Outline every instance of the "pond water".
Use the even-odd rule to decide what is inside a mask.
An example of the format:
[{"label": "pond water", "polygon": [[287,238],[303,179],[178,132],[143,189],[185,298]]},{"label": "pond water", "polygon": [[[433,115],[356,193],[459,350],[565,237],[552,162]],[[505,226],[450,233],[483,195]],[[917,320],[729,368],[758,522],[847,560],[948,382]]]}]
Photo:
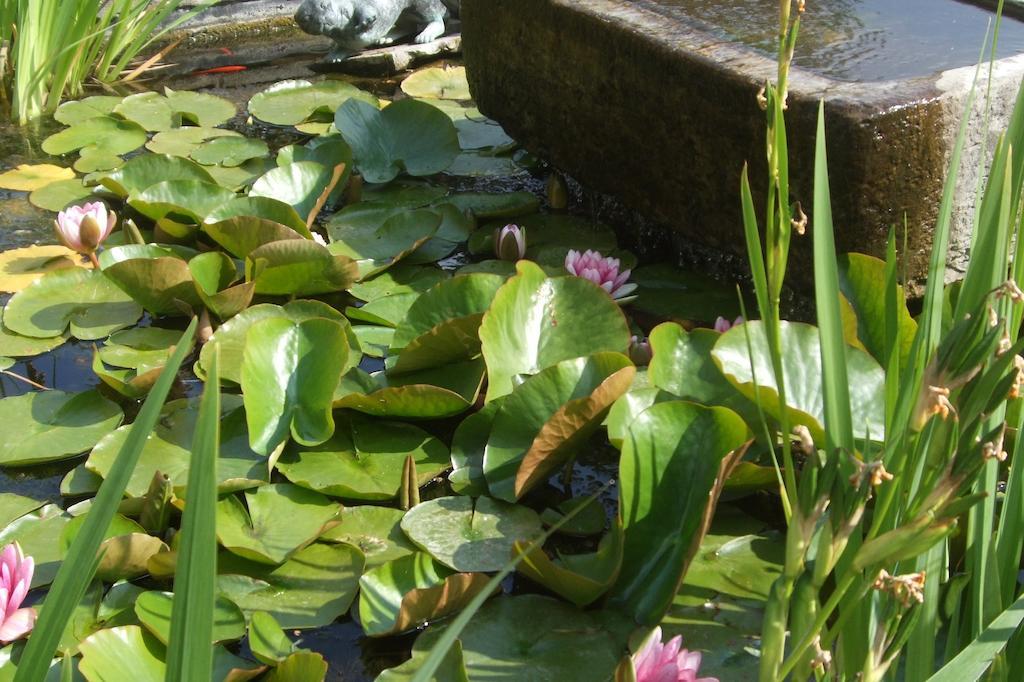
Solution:
[{"label": "pond water", "polygon": [[[984,8],[958,0],[829,0],[809,2],[801,24],[798,49],[794,61],[797,65],[838,80],[851,81],[878,81],[910,78],[931,75],[943,70],[975,64],[994,13]],[[672,17],[681,19],[726,40],[741,42],[774,58],[777,48],[778,3],[771,0],[635,0],[640,4]],[[1024,22],[1006,16],[1002,22],[996,54],[1001,58],[1024,52]]]}]

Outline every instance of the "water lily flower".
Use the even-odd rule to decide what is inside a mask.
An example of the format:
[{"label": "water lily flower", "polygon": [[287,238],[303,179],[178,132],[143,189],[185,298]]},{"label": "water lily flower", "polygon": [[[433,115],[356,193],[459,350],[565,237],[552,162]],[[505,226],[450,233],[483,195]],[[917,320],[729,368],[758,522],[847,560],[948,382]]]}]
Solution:
[{"label": "water lily flower", "polygon": [[723,317],[719,316],[714,323],[714,330],[719,332],[724,333],[733,327],[744,323],[745,321],[742,316],[737,317],[734,321],[731,322]]},{"label": "water lily flower", "polygon": [[681,648],[682,640],[681,636],[676,636],[666,643],[662,643],[662,630],[656,626],[632,658],[636,678],[636,682],[718,682],[717,678],[697,678],[701,657],[700,652],[691,652]]},{"label": "water lily flower", "polygon": [[524,258],[526,251],[526,229],[513,224],[510,224],[495,230],[493,239],[495,255],[502,260],[515,262]]},{"label": "water lily flower", "polygon": [[598,251],[588,250],[583,253],[570,249],[566,256],[565,263],[566,270],[572,274],[589,280],[600,286],[619,302],[624,304],[624,299],[636,289],[637,285],[633,283],[626,283],[632,271],[627,269],[620,272],[620,259],[609,257],[603,257]]},{"label": "water lily flower", "polygon": [[95,252],[103,241],[109,236],[116,223],[116,216],[113,211],[109,211],[101,201],[72,206],[60,212],[54,223],[56,235],[61,244],[81,254],[89,256],[96,265]]},{"label": "water lily flower", "polygon": [[19,608],[29,590],[34,570],[34,560],[30,557],[25,557],[19,545],[15,542],[6,546],[0,553],[0,643],[5,644],[18,639],[29,633],[35,624],[36,612],[31,608]]},{"label": "water lily flower", "polygon": [[633,363],[638,366],[644,366],[649,364],[653,356],[653,352],[647,337],[643,337],[632,335],[628,351],[628,356]]}]

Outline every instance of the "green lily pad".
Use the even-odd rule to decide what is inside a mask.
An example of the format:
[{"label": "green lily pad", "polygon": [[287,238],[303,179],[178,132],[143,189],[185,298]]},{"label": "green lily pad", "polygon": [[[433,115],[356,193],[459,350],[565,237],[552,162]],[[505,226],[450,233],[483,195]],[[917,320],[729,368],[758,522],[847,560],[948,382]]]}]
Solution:
[{"label": "green lily pad", "polygon": [[147,137],[145,129],[137,123],[110,115],[88,118],[45,139],[41,146],[45,153],[57,156],[66,154],[87,148],[90,152],[103,152],[109,154],[120,155],[132,151],[146,143]]},{"label": "green lily pad", "polygon": [[266,678],[267,682],[323,682],[326,678],[329,667],[327,662],[321,654],[306,650],[301,650],[292,653],[284,660],[270,671]]},{"label": "green lily pad", "polygon": [[234,103],[225,98],[201,92],[189,91],[175,91],[165,87],[164,92],[168,104],[175,113],[180,115],[182,119],[200,127],[214,127],[226,122],[235,116],[236,110]]},{"label": "green lily pad", "polygon": [[118,405],[104,399],[94,391],[73,394],[53,390],[0,399],[0,421],[8,434],[18,433],[18,437],[5,439],[0,445],[0,466],[25,466],[69,458],[89,450],[108,432],[120,425],[124,415]]},{"label": "green lily pad", "polygon": [[322,120],[331,120],[335,111],[346,101],[354,98],[377,107],[379,102],[376,97],[348,83],[337,80],[326,80],[314,83],[304,80],[287,80],[275,84],[269,88],[253,96],[248,103],[249,112],[259,120],[275,125],[298,125],[311,119]]},{"label": "green lily pad", "polygon": [[441,200],[449,192],[445,186],[422,180],[408,178],[396,180],[385,184],[369,184],[364,187],[361,197],[362,202],[381,204],[386,204],[398,207],[411,208],[421,208]]},{"label": "green lily pad", "polygon": [[[549,508],[544,510],[541,515],[542,522],[550,526],[561,523],[556,532],[561,534],[576,537],[589,537],[602,534],[607,523],[606,511],[600,501],[586,497],[575,497],[564,501],[555,508]],[[570,513],[575,513],[571,519],[564,518]]]},{"label": "green lily pad", "polygon": [[450,417],[464,412],[475,402],[481,388],[485,372],[483,360],[475,359],[464,362],[395,376],[387,376],[382,371],[371,376],[357,369],[347,373],[339,385],[334,402],[335,408],[347,408],[375,416],[422,419]]},{"label": "green lily pad", "polygon": [[262,245],[249,253],[246,260],[246,279],[255,283],[256,294],[304,296],[328,293],[344,290],[358,278],[358,267],[356,262],[346,255],[338,255],[311,240],[301,239],[288,239]]},{"label": "green lily pad", "polygon": [[[352,330],[358,340],[360,349],[364,355],[377,358],[383,358],[392,342],[394,334],[394,328],[374,325],[353,325]],[[0,338],[2,338],[2,328],[0,328]],[[0,348],[2,348],[2,341],[0,341]]]},{"label": "green lily pad", "polygon": [[226,254],[215,251],[201,254],[190,261],[189,265],[196,291],[204,306],[212,313],[222,320],[227,320],[248,307],[255,292],[255,283],[249,282],[231,286],[237,280],[238,272],[235,262]]},{"label": "green lily pad", "polygon": [[219,137],[202,143],[189,153],[191,158],[202,165],[220,165],[228,167],[238,166],[250,159],[266,156],[269,152],[269,146],[261,140],[243,137]]},{"label": "green lily pad", "polygon": [[[0,493],[0,529],[6,528],[8,524],[23,516],[44,506],[45,503],[30,497],[8,492]],[[400,511],[398,519],[395,519],[396,528],[401,515]]]},{"label": "green lily pad", "polygon": [[344,327],[349,338],[349,356],[345,366],[345,372],[357,365],[359,360],[358,341],[350,334],[347,320],[332,307],[319,301],[309,300],[296,300],[281,306],[270,304],[260,304],[247,309],[219,327],[209,342],[203,346],[195,369],[198,376],[205,379],[205,367],[209,365],[215,348],[219,349],[220,358],[219,367],[222,381],[241,384],[243,353],[246,336],[252,325],[259,320],[278,317],[297,322],[315,318],[323,318],[336,321]]},{"label": "green lily pad", "polygon": [[154,132],[169,130],[177,126],[178,119],[166,99],[161,94],[154,92],[144,92],[127,96],[111,112],[136,123],[147,131]]},{"label": "green lily pad", "polygon": [[[802,424],[807,427],[815,441],[824,442],[824,415],[819,337],[817,328],[802,323],[784,322],[781,328],[781,344],[787,359],[785,381],[790,425]],[[754,353],[753,363],[756,374],[761,404],[766,413],[777,419],[782,413],[763,326],[758,320],[735,327],[722,335],[712,351],[712,357],[731,384],[744,395],[753,400],[755,391],[748,348],[748,337]],[[885,372],[870,355],[856,348],[847,347],[847,367],[852,421],[855,433],[860,437],[866,435],[873,440],[880,441],[884,438]]]},{"label": "green lily pad", "polygon": [[20,164],[16,168],[0,173],[0,189],[19,191],[32,191],[61,180],[73,179],[75,175],[71,169],[50,164]]},{"label": "green lily pad", "polygon": [[122,101],[123,97],[117,96],[100,96],[87,97],[79,100],[67,101],[61,104],[53,114],[55,120],[69,126],[93,118],[106,116],[112,113],[115,107]]},{"label": "green lily pad", "polygon": [[631,278],[638,286],[635,308],[656,317],[684,321],[714,322],[720,315],[731,320],[741,314],[735,284],[728,282],[721,282],[703,274],[685,272],[665,263],[634,268]]},{"label": "green lily pad", "polygon": [[408,456],[412,456],[416,464],[418,484],[424,485],[449,466],[449,452],[442,442],[413,425],[399,422],[377,421],[354,415],[348,422],[339,421],[332,437],[320,445],[310,448],[290,447],[278,462],[278,470],[294,483],[335,497],[373,501],[391,500],[398,496],[402,481],[403,466]]},{"label": "green lily pad", "polygon": [[[188,315],[201,304],[187,262],[173,254],[166,257],[118,259],[110,265],[104,265],[103,274],[129,295],[148,312],[164,315]],[[131,246],[115,247],[110,251],[132,249]]]},{"label": "green lily pad", "polygon": [[640,414],[654,404],[679,399],[679,396],[655,387],[633,389],[624,394],[614,403],[605,420],[609,442],[616,448],[621,448],[629,426],[636,418]]},{"label": "green lily pad", "polygon": [[399,264],[372,278],[363,280],[350,286],[349,292],[355,297],[363,301],[373,301],[381,298],[404,294],[421,294],[449,277],[446,272],[437,268]]},{"label": "green lily pad", "polygon": [[134,324],[142,314],[142,308],[99,271],[74,268],[49,273],[17,294],[8,302],[4,316],[4,325],[13,332],[31,337],[50,338],[61,335],[70,327],[71,335],[82,340],[103,339],[111,333]]},{"label": "green lily pad", "polygon": [[238,138],[242,135],[236,131],[220,128],[212,128],[187,126],[157,133],[146,145],[147,149],[155,154],[188,157],[192,151],[208,140],[226,137]]},{"label": "green lily pad", "polygon": [[445,201],[454,205],[462,211],[472,212],[480,220],[505,219],[535,214],[540,206],[540,201],[537,196],[530,192],[520,191],[507,193],[497,192],[460,192],[445,198]]},{"label": "green lily pad", "polygon": [[471,96],[467,80],[465,67],[430,67],[415,72],[404,79],[400,87],[409,97],[423,97],[453,100],[470,100]]},{"label": "green lily pad", "polygon": [[241,373],[241,381],[250,433],[250,444],[257,453],[268,455],[291,434],[296,442],[311,446],[325,442],[333,433],[332,399],[344,369],[349,348],[345,327],[336,321],[322,318],[316,318],[295,322],[286,318],[275,317],[254,322],[246,335]]},{"label": "green lily pad", "polygon": [[[163,408],[158,425],[147,438],[138,462],[127,484],[126,493],[133,497],[140,497],[146,493],[157,470],[167,476],[179,497],[185,497],[193,436],[198,413],[198,399],[182,399],[168,402]],[[223,395],[222,400],[222,414],[220,424],[220,455],[217,461],[218,490],[223,493],[264,485],[269,477],[265,458],[258,455],[249,448],[247,427],[239,396]],[[88,470],[104,478],[108,475],[119,451],[128,435],[129,427],[123,427],[108,434],[95,446],[84,465]]]},{"label": "green lily pad", "polygon": [[442,222],[442,216],[434,211],[420,209],[398,212],[379,223],[375,220],[355,222],[334,218],[327,224],[331,242],[330,249],[332,253],[348,256],[358,263],[360,279],[373,277],[415,251],[436,234]]},{"label": "green lily pad", "polygon": [[253,613],[248,630],[250,647],[254,656],[259,660],[270,665],[276,665],[287,658],[296,651],[296,646],[285,634],[273,616],[265,612],[258,611]]},{"label": "green lily pad", "polygon": [[280,200],[292,206],[301,217],[308,216],[332,179],[333,169],[315,161],[299,161],[272,169],[254,182],[249,192],[249,197],[268,197]]},{"label": "green lily pad", "polygon": [[159,376],[162,367],[151,367],[141,370],[120,368],[116,369],[109,369],[103,362],[98,351],[94,352],[92,366],[93,371],[102,382],[124,397],[131,399],[139,399],[144,397],[150,390]]},{"label": "green lily pad", "polygon": [[365,634],[372,637],[404,632],[463,609],[470,600],[487,587],[489,577],[482,574],[456,573],[435,561],[427,553],[417,552],[368,570],[360,579],[359,620]]},{"label": "green lily pad", "polygon": [[507,134],[499,123],[492,121],[481,121],[465,119],[454,122],[458,132],[460,145],[463,150],[478,150],[500,148],[508,148],[515,145],[515,140]]},{"label": "green lily pad", "polygon": [[273,168],[273,160],[268,156],[250,159],[235,167],[215,166],[205,166],[209,173],[219,185],[233,191],[245,191],[260,177]]},{"label": "green lily pad", "polygon": [[[123,682],[128,679],[137,682],[163,682],[166,675],[166,647],[155,637],[139,625],[126,625],[97,631],[81,643],[82,658],[78,669],[88,682]],[[224,682],[251,679],[263,670],[250,661],[235,656],[219,645],[214,650],[212,677],[213,682]]]},{"label": "green lily pad", "polygon": [[[608,591],[617,579],[623,558],[623,530],[616,519],[611,531],[602,539],[595,553],[575,554],[560,554],[558,560],[551,560],[541,548],[533,549],[517,567],[517,571],[581,607],[591,604]],[[516,550],[525,553],[525,543],[517,543]]]},{"label": "green lily pad", "polygon": [[340,204],[344,199],[344,195],[354,167],[351,149],[340,135],[333,134],[316,137],[304,145],[290,145],[279,150],[277,157],[277,165],[285,165],[299,161],[312,161],[333,169],[337,166],[343,164],[344,170],[337,183],[326,201],[328,205],[335,206]]},{"label": "green lily pad", "polygon": [[312,543],[334,523],[341,510],[341,506],[318,493],[292,484],[270,484],[245,493],[245,504],[237,496],[229,495],[217,503],[217,534],[220,544],[233,553],[253,561],[277,565],[283,563],[300,549]]},{"label": "green lily pad", "polygon": [[162,154],[144,154],[131,159],[119,169],[103,175],[99,181],[101,185],[121,197],[125,197],[137,195],[157,183],[179,180],[189,180],[214,184],[214,179],[203,167],[188,159]]},{"label": "green lily pad", "polygon": [[531,541],[541,533],[540,519],[533,510],[522,506],[509,504],[487,497],[473,498],[458,496],[440,498],[421,503],[407,512],[401,523],[402,528],[413,542],[441,563],[459,572],[492,572],[500,570],[508,561],[515,541]]},{"label": "green lily pad", "polygon": [[505,282],[502,278],[494,275],[478,274],[443,281],[418,298],[409,309],[404,319],[396,328],[391,351],[400,353],[390,373],[402,373],[440,366],[470,359],[480,353],[480,342],[477,332],[484,314],[488,309],[498,290]]},{"label": "green lily pad", "polygon": [[[556,265],[560,271],[564,271],[564,257],[571,248],[580,251],[592,249],[607,255],[617,248],[617,241],[613,231],[608,226],[575,216],[560,214],[534,214],[517,216],[514,223],[527,229],[528,239],[527,257],[536,260],[543,265]],[[471,237],[468,246],[472,253],[489,255],[494,253],[493,236],[494,228],[503,226],[507,221],[488,223]]]},{"label": "green lily pad", "polygon": [[35,567],[31,583],[31,588],[46,586],[52,582],[64,558],[64,549],[60,542],[65,528],[73,517],[57,505],[49,504],[23,515],[0,529],[0,545],[4,546],[17,540],[26,556],[34,557]]},{"label": "green lily pad", "polygon": [[365,557],[367,567],[372,567],[411,554],[417,550],[401,529],[400,524],[405,512],[398,509],[369,505],[358,506],[346,506],[341,512],[341,522],[321,535],[321,541],[345,543],[358,548]]},{"label": "green lily pad", "polygon": [[[372,241],[367,247],[366,240],[393,240],[399,236],[393,225],[386,230],[382,229],[389,219],[406,214],[409,209],[390,204],[363,201],[345,208],[334,215],[328,225],[328,231],[333,241],[344,243],[334,248],[343,253],[350,251],[357,253],[372,250],[379,254],[378,258],[385,259],[409,248],[402,240],[398,244],[376,243]],[[443,259],[469,238],[474,226],[472,219],[451,204],[442,204],[426,209],[441,216],[441,221],[430,239],[403,258],[408,263],[429,263]],[[419,231],[410,231],[410,238],[419,236]],[[425,215],[417,210],[417,215]]]},{"label": "green lily pad", "polygon": [[[625,552],[621,572],[613,591],[612,602],[632,615],[641,624],[656,625],[670,607],[692,557],[690,549],[704,532],[703,521],[708,505],[714,503],[713,490],[720,475],[723,461],[729,454],[741,448],[748,437],[747,426],[733,411],[717,407],[708,408],[684,401],[672,401],[655,404],[639,415],[629,427],[620,458],[620,511],[625,531]],[[659,494],[665,490],[675,491],[671,495]]]},{"label": "green lily pad", "polygon": [[61,495],[67,497],[94,496],[102,483],[103,479],[97,475],[86,469],[83,463],[75,467],[65,475],[61,482],[60,489]]},{"label": "green lily pad", "polygon": [[21,248],[0,251],[0,291],[16,293],[39,279],[48,272],[81,267],[81,257],[71,250],[59,245],[36,245]]},{"label": "green lily pad", "polygon": [[305,237],[310,238],[311,236],[304,217],[300,216],[292,206],[275,198],[259,196],[239,196],[226,202],[207,214],[205,223],[214,223],[236,217],[255,217],[275,222],[285,226]]},{"label": "green lily pad", "polygon": [[208,213],[235,197],[235,193],[212,182],[188,179],[162,181],[130,196],[128,204],[150,219],[156,221],[166,217],[181,223],[201,223]]},{"label": "green lily pad", "polygon": [[218,587],[220,592],[234,602],[249,616],[256,611],[265,611],[274,617],[283,629],[313,628],[328,625],[347,611],[356,595],[359,576],[363,573],[364,559],[358,549],[346,544],[331,545],[316,543],[299,551],[281,566],[275,567],[247,560],[229,553],[220,556],[218,562]]},{"label": "green lily pad", "polygon": [[218,244],[238,258],[245,258],[261,246],[289,239],[305,239],[302,235],[293,229],[272,220],[247,216],[238,216],[203,225],[202,230]]},{"label": "green lily pad", "polygon": [[83,173],[88,174],[96,172],[113,170],[121,167],[124,163],[124,159],[118,155],[100,151],[84,153],[77,159],[73,165],[74,170]]},{"label": "green lily pad", "polygon": [[629,389],[636,371],[626,356],[616,353],[599,353],[592,355],[563,361],[529,377],[506,397],[494,420],[484,455],[484,471],[491,494],[512,503],[542,482],[557,468],[564,464],[594,432],[615,400]]},{"label": "green lily pad", "polygon": [[[170,592],[147,591],[139,595],[133,609],[143,626],[165,644],[169,641],[171,626],[171,615],[174,594]],[[226,597],[218,596],[213,611],[213,643],[238,640],[245,635],[246,629],[245,619],[240,609]]]},{"label": "green lily pad", "polygon": [[504,399],[498,399],[485,404],[481,409],[465,418],[457,428],[453,436],[451,449],[452,471],[449,475],[449,481],[455,493],[461,495],[479,496],[487,494],[488,488],[484,472],[484,456],[494,419]]},{"label": "green lily pad", "polygon": [[351,99],[340,106],[335,117],[335,125],[351,147],[360,172],[368,182],[388,182],[404,171],[413,176],[433,175],[446,169],[460,152],[458,136],[453,123],[444,113],[428,104],[412,99],[408,99],[393,103],[382,111],[367,103]]},{"label": "green lily pad", "polygon": [[603,351],[626,353],[630,339],[630,332],[621,309],[602,288],[582,278],[571,276],[548,278],[540,267],[528,261],[520,261],[517,265],[517,275],[506,282],[498,292],[479,329],[483,355],[487,362],[489,383],[487,401],[511,393],[514,376],[522,374],[534,374],[561,361]]},{"label": "green lily pad", "polygon": [[[886,294],[885,279],[885,261],[864,254],[850,253],[839,257],[840,290],[856,312],[857,336],[869,353],[881,364],[885,364],[885,298]],[[901,365],[905,367],[918,325],[911,316],[905,305],[901,303],[898,314],[902,343],[900,350]],[[905,299],[902,286],[897,286],[897,299],[902,303]]]},{"label": "green lily pad", "polygon": [[93,193],[92,187],[86,187],[79,178],[57,181],[31,192],[29,196],[29,202],[36,207],[55,212],[61,211],[69,205],[91,197]]},{"label": "green lily pad", "polygon": [[405,317],[409,309],[418,297],[420,293],[400,293],[392,296],[383,296],[358,307],[352,306],[345,308],[345,315],[351,320],[364,322],[375,325],[381,325],[394,329]]}]

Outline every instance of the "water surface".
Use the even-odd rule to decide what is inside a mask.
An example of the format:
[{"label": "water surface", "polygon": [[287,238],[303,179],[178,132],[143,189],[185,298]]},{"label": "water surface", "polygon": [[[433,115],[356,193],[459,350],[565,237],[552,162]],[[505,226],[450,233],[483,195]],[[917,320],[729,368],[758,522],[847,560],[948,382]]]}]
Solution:
[{"label": "water surface", "polygon": [[[947,69],[976,64],[990,21],[994,24],[995,12],[958,0],[808,0],[794,60],[797,65],[838,80],[851,81],[880,81],[932,75]],[[774,57],[777,48],[778,0],[633,0],[637,4],[674,18],[679,18],[725,40],[740,42]],[[1000,27],[997,56],[1001,58],[1024,52],[1024,22],[1005,16]]]}]

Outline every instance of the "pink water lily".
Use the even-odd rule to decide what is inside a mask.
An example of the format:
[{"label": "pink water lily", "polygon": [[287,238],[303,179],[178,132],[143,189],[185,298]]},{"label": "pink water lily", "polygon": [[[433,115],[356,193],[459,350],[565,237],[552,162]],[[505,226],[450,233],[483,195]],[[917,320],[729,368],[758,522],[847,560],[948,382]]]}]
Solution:
[{"label": "pink water lily", "polygon": [[660,627],[656,627],[646,639],[640,649],[632,657],[636,680],[638,682],[718,682],[717,678],[697,678],[701,657],[700,652],[692,652],[681,648],[682,642],[681,636],[676,636],[666,643],[662,643],[662,632]]},{"label": "pink water lily", "polygon": [[514,262],[524,258],[526,251],[526,229],[513,224],[509,224],[495,230],[493,239],[495,255],[500,259]]},{"label": "pink water lily", "polygon": [[0,553],[0,643],[6,643],[19,639],[32,630],[36,619],[36,611],[31,608],[19,608],[29,590],[34,570],[34,560],[30,557],[25,557],[19,545],[15,542],[6,546]]},{"label": "pink water lily", "polygon": [[614,298],[621,302],[638,287],[634,283],[626,283],[632,271],[627,269],[620,272],[620,259],[609,257],[603,257],[598,251],[588,250],[583,253],[575,250],[569,250],[565,260],[565,267],[569,273],[591,281],[600,286]]},{"label": "pink water lily", "polygon": [[60,212],[54,223],[57,239],[66,247],[91,258],[95,262],[95,252],[112,231],[116,223],[116,214],[112,211],[108,211],[105,205],[99,201],[80,205],[71,206]]},{"label": "pink water lily", "polygon": [[742,316],[737,317],[734,321],[731,322],[726,318],[719,316],[714,323],[714,330],[719,332],[724,333],[733,327],[744,323],[745,321]]}]

